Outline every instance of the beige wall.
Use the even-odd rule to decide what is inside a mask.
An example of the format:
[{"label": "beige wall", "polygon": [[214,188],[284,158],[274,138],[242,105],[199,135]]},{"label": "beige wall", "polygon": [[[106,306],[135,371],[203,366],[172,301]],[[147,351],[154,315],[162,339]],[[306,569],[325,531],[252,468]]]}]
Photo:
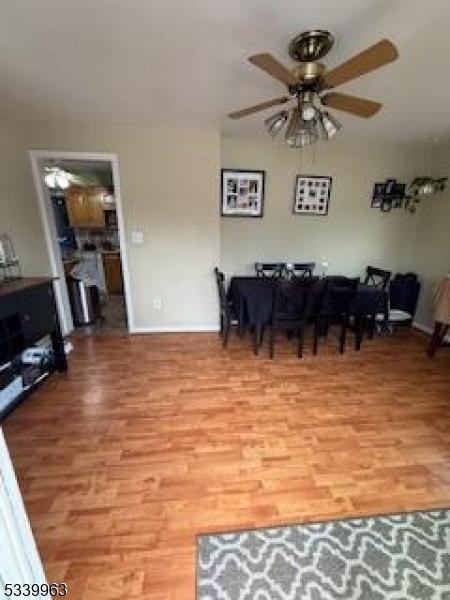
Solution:
[{"label": "beige wall", "polygon": [[49,268],[43,231],[40,225],[40,217],[33,186],[31,171],[23,128],[16,124],[0,122],[0,232],[7,232],[13,240],[16,252],[19,257],[24,275],[49,274]]},{"label": "beige wall", "polygon": [[[422,282],[422,289],[416,318],[416,322],[425,327],[431,328],[433,324],[432,297],[434,288],[438,280],[450,272],[450,188],[447,188],[444,193],[421,200],[419,228],[416,244],[417,250],[417,271]],[[450,176],[450,148],[436,150],[434,156],[433,167],[434,177]]]},{"label": "beige wall", "polygon": [[[178,130],[135,127],[101,127],[90,124],[35,123],[20,126],[15,133],[14,153],[10,158],[8,144],[2,140],[1,173],[2,178],[1,221],[7,223],[16,243],[18,253],[27,273],[39,274],[48,269],[42,233],[31,181],[28,149],[37,149],[118,153],[125,226],[127,236],[135,326],[139,328],[208,328],[217,326],[216,293],[211,269],[219,262],[220,234],[218,211],[218,175],[220,168],[220,148],[219,133],[208,130]],[[129,233],[133,230],[143,230],[145,238],[144,244],[132,246]],[[162,298],[163,308],[160,312],[153,310],[153,298]]]},{"label": "beige wall", "polygon": [[[223,268],[227,274],[252,272],[254,261],[267,260],[329,261],[329,272],[356,275],[362,273],[365,266],[369,264],[401,271],[414,269],[415,241],[419,218],[401,209],[387,214],[369,207],[374,182],[391,176],[405,182],[430,167],[430,155],[425,149],[404,146],[344,145],[333,142],[302,151],[289,150],[280,140],[274,141],[268,138],[222,138],[222,168],[238,168],[261,169],[266,170],[266,192],[264,217],[260,219],[221,218],[222,249],[221,256]],[[292,207],[295,176],[302,173],[331,176],[333,179],[329,213],[326,217],[292,215]]]},{"label": "beige wall", "polygon": [[[216,293],[211,275],[212,267],[220,261],[227,275],[251,272],[254,260],[328,260],[330,272],[357,274],[369,263],[402,271],[418,271],[424,283],[417,318],[419,323],[429,326],[431,322],[430,294],[435,281],[450,268],[450,193],[425,200],[416,216],[400,211],[384,214],[368,206],[374,181],[392,177],[407,180],[418,174],[430,172],[433,161],[435,175],[448,175],[450,151],[439,151],[435,157],[425,148],[345,145],[335,142],[302,152],[293,151],[267,138],[222,138],[214,131],[158,129],[134,127],[107,127],[62,123],[12,124],[0,122],[0,230],[6,230],[13,237],[25,274],[47,274],[49,266],[31,174],[28,149],[39,149],[118,153],[136,327],[141,328],[208,328],[217,325]],[[265,214],[263,219],[219,218],[219,174],[221,163],[223,167],[263,169],[267,171]],[[293,182],[298,173],[332,175],[333,183],[329,215],[325,217],[305,217],[292,215]],[[139,247],[130,244],[130,232],[135,229],[144,230],[145,243]],[[153,298],[162,298],[163,311],[154,311]]]}]

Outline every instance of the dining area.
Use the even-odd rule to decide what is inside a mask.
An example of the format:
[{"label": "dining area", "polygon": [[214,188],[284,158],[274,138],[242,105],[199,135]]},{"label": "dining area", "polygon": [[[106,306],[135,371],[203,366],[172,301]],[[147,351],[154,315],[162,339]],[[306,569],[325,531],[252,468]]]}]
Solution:
[{"label": "dining area", "polygon": [[[416,275],[412,273],[392,275],[392,271],[368,265],[364,277],[354,276],[317,274],[316,264],[312,262],[300,262],[296,263],[278,262],[268,263],[254,262],[254,275],[231,276],[227,284],[225,275],[216,267],[214,271],[218,293],[220,316],[220,333],[224,349],[228,346],[231,331],[235,328],[238,338],[242,340],[247,334],[251,334],[253,352],[257,356],[267,344],[269,357],[274,358],[278,343],[288,344],[301,359],[306,349],[316,356],[330,333],[337,336],[336,352],[342,354],[350,348],[349,333],[352,337],[354,351],[360,352],[365,340],[370,340],[376,335],[388,335],[398,327],[412,325],[420,288]],[[308,350],[308,338],[312,340]]]}]

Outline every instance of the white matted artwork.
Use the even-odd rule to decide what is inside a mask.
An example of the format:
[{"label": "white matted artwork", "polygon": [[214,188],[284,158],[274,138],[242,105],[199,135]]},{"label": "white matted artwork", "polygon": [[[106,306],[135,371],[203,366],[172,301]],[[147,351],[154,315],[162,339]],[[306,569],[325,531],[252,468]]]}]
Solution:
[{"label": "white matted artwork", "polygon": [[329,201],[331,189],[332,178],[323,176],[297,175],[296,180],[295,193],[293,211],[295,214],[326,215],[328,214]]},{"label": "white matted artwork", "polygon": [[252,171],[232,169],[222,169],[222,183],[221,216],[254,217],[262,217],[263,213],[264,199],[265,171]]}]

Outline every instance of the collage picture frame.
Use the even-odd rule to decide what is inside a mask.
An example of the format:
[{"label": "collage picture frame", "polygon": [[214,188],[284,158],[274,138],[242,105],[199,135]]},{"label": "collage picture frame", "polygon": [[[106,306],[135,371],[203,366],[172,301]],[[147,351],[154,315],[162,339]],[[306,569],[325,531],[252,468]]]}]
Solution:
[{"label": "collage picture frame", "polygon": [[328,213],[332,182],[332,178],[327,176],[305,175],[297,175],[296,178],[293,208],[293,214],[321,216],[326,216]]},{"label": "collage picture frame", "polygon": [[258,218],[263,216],[264,208],[265,180],[265,171],[259,170],[222,169],[221,174],[221,215],[225,217],[254,217]]}]

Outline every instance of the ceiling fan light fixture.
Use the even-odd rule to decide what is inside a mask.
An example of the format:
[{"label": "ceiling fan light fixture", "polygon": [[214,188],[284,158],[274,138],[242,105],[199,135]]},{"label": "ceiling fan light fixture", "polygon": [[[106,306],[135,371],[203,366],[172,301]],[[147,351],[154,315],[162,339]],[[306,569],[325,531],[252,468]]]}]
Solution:
[{"label": "ceiling fan light fixture", "polygon": [[306,121],[302,118],[299,109],[295,108],[292,112],[292,115],[286,133],[286,142],[289,147],[296,148],[300,148],[315,143],[319,137],[316,129],[314,120]]},{"label": "ceiling fan light fixture", "polygon": [[329,138],[327,131],[324,126],[322,119],[322,115],[320,111],[317,111],[316,126],[320,139],[327,141]]},{"label": "ceiling fan light fixture", "polygon": [[302,148],[309,145],[316,144],[318,137],[313,131],[301,130],[296,136],[292,138],[288,138],[286,141],[287,145],[293,148]]},{"label": "ceiling fan light fixture", "polygon": [[332,138],[342,127],[342,125],[338,119],[332,115],[327,111],[322,111],[320,115],[321,126],[326,133],[328,139]]},{"label": "ceiling fan light fixture", "polygon": [[56,174],[55,172],[51,171],[50,171],[45,174],[44,179],[45,183],[47,187],[53,189],[57,187]]},{"label": "ceiling fan light fixture", "polygon": [[338,119],[327,111],[322,111],[322,106],[341,111],[362,118],[371,118],[382,108],[382,103],[356,96],[329,90],[370,73],[390,63],[398,58],[398,50],[390,40],[383,39],[348,59],[330,70],[320,61],[332,49],[334,38],[330,32],[318,29],[305,31],[296,36],[289,45],[289,55],[298,64],[293,68],[287,67],[271,54],[266,52],[255,54],[248,58],[250,63],[287,87],[287,94],[228,114],[230,119],[239,119],[274,106],[283,105],[291,101],[296,101],[295,111],[282,111],[265,120],[265,125],[271,137],[277,135],[287,121],[286,144],[291,147],[301,147],[315,142],[319,137],[324,140],[330,140],[342,127]]},{"label": "ceiling fan light fixture", "polygon": [[62,169],[56,166],[54,167],[45,167],[45,173],[44,180],[46,185],[51,189],[56,189],[58,188],[64,190],[68,188],[70,184],[70,174]]},{"label": "ceiling fan light fixture", "polygon": [[302,119],[305,121],[311,121],[315,118],[316,114],[316,110],[312,104],[304,104],[301,108]]},{"label": "ceiling fan light fixture", "polygon": [[265,119],[264,123],[266,127],[269,134],[274,137],[278,134],[285,124],[289,118],[289,114],[287,110],[282,110],[269,117],[270,118]]}]

